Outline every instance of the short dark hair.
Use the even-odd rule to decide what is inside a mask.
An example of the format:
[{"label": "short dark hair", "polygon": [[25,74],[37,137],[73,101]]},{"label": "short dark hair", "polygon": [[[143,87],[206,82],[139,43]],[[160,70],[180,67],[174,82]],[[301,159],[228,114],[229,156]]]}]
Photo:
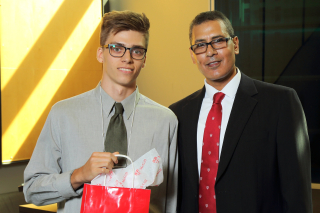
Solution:
[{"label": "short dark hair", "polygon": [[210,21],[217,21],[221,20],[224,24],[229,35],[229,36],[234,37],[234,30],[229,20],[222,12],[216,10],[214,11],[209,11],[203,12],[197,15],[193,20],[190,25],[189,32],[189,36],[190,44],[192,44],[192,31],[194,26],[199,25],[205,22]]},{"label": "short dark hair", "polygon": [[112,33],[116,34],[122,31],[126,31],[131,30],[135,31],[140,32],[144,35],[145,39],[146,47],[147,49],[149,37],[149,32],[150,24],[149,20],[144,13],[141,14],[134,12],[126,10],[127,11],[114,11],[104,14],[102,21],[101,27],[100,38],[100,44],[101,46],[105,45],[105,43],[110,33]]}]

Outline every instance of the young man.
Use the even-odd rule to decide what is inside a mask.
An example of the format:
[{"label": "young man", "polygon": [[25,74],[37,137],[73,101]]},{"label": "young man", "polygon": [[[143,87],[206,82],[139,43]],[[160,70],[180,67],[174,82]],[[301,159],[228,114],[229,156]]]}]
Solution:
[{"label": "young man", "polygon": [[53,106],[41,133],[31,159],[25,171],[24,177],[25,181],[24,192],[26,200],[37,205],[45,205],[58,202],[58,212],[76,213],[80,211],[83,184],[88,183],[99,174],[108,172],[115,166],[119,165],[121,160],[113,155],[117,153],[129,155],[133,161],[155,147],[162,160],[164,179],[162,184],[156,187],[151,187],[150,212],[162,213],[167,212],[176,212],[177,176],[177,150],[176,146],[177,124],[176,116],[168,109],[158,104],[139,93],[136,81],[141,69],[145,66],[150,24],[147,16],[128,11],[118,12],[114,11],[107,14],[103,17],[100,39],[100,46],[97,52],[97,60],[103,64],[102,80],[95,89],[69,99],[58,102]]},{"label": "young man", "polygon": [[239,39],[235,36],[230,22],[221,12],[215,11],[201,13],[195,17],[190,26],[190,48],[191,58],[205,78],[204,87],[169,107],[176,113],[179,121],[178,144],[181,174],[179,174],[179,212],[188,213],[278,213],[312,213],[310,157],[309,141],[304,113],[296,92],[292,89],[255,80],[248,77],[235,66],[235,55],[239,53]]}]

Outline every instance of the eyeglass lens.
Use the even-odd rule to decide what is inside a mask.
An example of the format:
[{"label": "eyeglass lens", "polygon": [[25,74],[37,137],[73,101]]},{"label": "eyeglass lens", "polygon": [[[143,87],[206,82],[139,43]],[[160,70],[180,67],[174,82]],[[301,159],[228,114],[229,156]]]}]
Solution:
[{"label": "eyeglass lens", "polygon": [[131,48],[127,48],[119,45],[109,45],[110,54],[115,57],[121,57],[125,54],[126,50],[126,49],[130,50],[131,57],[135,59],[143,59],[145,55],[145,49],[136,47]]},{"label": "eyeglass lens", "polygon": [[227,46],[227,40],[228,42],[229,38],[220,38],[215,40],[214,40],[208,43],[201,43],[194,45],[193,44],[193,49],[196,54],[203,53],[207,51],[208,45],[212,44],[210,45],[215,49],[219,49],[223,48]]}]

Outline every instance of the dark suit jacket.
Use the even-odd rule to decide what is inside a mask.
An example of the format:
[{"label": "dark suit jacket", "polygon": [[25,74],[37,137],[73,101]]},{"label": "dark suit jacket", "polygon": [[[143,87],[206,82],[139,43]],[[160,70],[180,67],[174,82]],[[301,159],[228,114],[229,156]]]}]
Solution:
[{"label": "dark suit jacket", "polygon": [[[282,213],[286,212],[295,213],[312,213],[310,152],[306,121],[302,107],[296,92],[292,89],[255,80],[241,73],[241,78],[227,126],[223,144],[215,187],[217,203],[217,213]],[[205,87],[198,91],[170,106],[179,119],[178,139],[179,159],[179,212],[186,213],[198,213],[198,198],[199,182],[197,162],[197,126],[200,109],[205,93]]]}]

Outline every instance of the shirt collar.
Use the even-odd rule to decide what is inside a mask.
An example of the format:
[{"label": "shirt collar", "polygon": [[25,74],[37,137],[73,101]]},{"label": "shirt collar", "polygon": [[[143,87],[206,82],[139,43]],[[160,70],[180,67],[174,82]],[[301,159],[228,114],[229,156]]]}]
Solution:
[{"label": "shirt collar", "polygon": [[237,72],[236,74],[221,91],[218,90],[213,87],[206,82],[206,78],[204,81],[206,90],[205,98],[208,98],[213,99],[214,94],[218,92],[222,92],[223,93],[228,97],[234,99],[238,88],[240,83],[241,75],[241,73],[239,69],[237,67]]},{"label": "shirt collar", "polygon": [[132,114],[135,107],[138,103],[140,96],[139,90],[137,85],[136,87],[136,90],[130,95],[125,99],[122,101],[121,102],[124,108],[124,117],[125,119],[129,119]]},{"label": "shirt collar", "polygon": [[[107,113],[109,118],[111,112],[113,111],[115,100],[114,100],[103,90],[101,86],[101,82],[99,82],[99,83],[95,89],[94,92],[100,103],[100,92],[101,94],[101,95],[103,111]],[[137,86],[135,91],[121,102],[124,108],[124,119],[129,119],[132,114],[133,110],[134,110],[134,106],[136,106],[139,100],[140,96],[139,90]]]}]

